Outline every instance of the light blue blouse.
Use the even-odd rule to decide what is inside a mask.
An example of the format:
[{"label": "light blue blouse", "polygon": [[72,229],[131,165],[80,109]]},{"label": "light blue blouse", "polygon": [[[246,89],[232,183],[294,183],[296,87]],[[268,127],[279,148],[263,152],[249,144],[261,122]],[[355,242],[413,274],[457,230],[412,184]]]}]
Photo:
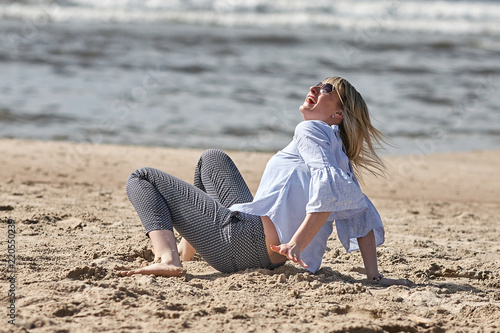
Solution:
[{"label": "light blue blouse", "polygon": [[377,246],[384,242],[384,228],[378,212],[372,203],[362,192],[352,169],[351,163],[343,151],[338,125],[331,126],[321,121],[303,121],[297,125],[292,142],[272,157],[267,164],[254,200],[250,203],[238,204],[229,207],[233,211],[238,211],[261,216],[268,216],[274,223],[281,243],[288,243],[309,212],[331,212],[327,221],[306,248],[301,252],[301,259],[309,266],[308,270],[314,273],[319,269],[329,236],[333,230],[333,222],[335,222],[339,240],[348,252],[359,250],[356,238],[365,236],[373,229]]}]

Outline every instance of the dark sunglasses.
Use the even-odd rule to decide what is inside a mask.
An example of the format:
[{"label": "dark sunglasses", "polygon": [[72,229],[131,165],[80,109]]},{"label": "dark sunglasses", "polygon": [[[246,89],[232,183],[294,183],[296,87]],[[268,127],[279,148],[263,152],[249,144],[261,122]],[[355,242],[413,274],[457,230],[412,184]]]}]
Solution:
[{"label": "dark sunglasses", "polygon": [[344,106],[343,100],[342,99],[337,89],[335,89],[335,86],[329,83],[322,84],[324,83],[320,82],[316,84],[315,87],[320,86],[320,93],[324,94],[328,94],[335,90],[336,91],[343,106]]}]

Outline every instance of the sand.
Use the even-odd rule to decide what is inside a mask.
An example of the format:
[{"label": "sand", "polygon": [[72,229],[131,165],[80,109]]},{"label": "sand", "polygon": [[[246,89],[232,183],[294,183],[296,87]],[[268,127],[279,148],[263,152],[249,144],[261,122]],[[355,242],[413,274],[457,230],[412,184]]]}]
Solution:
[{"label": "sand", "polygon": [[[16,274],[9,273],[7,256],[2,254],[0,331],[26,332],[93,332],[108,331],[131,332],[447,332],[500,332],[500,186],[498,170],[500,151],[490,151],[387,157],[390,166],[388,179],[367,178],[363,189],[378,208],[386,228],[386,243],[378,248],[380,268],[386,276],[408,278],[417,284],[412,288],[401,286],[383,287],[364,278],[360,253],[346,254],[334,233],[330,238],[321,269],[314,275],[290,263],[274,271],[259,269],[230,274],[219,273],[200,259],[186,263],[187,274],[179,278],[143,276],[117,277],[115,269],[143,266],[152,260],[151,245],[145,236],[140,222],[126,196],[124,185],[128,174],[141,166],[153,166],[191,182],[194,166],[201,151],[159,148],[28,141],[3,139],[0,143],[0,223],[3,251],[7,255],[8,221],[14,220],[15,236]],[[242,152],[229,152],[254,192],[270,154]],[[15,275],[15,326],[8,323],[9,283],[6,279]]]}]

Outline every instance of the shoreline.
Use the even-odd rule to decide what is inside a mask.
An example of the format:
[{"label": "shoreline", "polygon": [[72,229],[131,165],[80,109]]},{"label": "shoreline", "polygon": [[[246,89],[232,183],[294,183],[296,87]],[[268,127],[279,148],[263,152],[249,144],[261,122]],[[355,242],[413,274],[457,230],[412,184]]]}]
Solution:
[{"label": "shoreline", "polygon": [[[0,173],[6,177],[28,181],[33,178],[48,181],[55,179],[66,178],[108,186],[120,186],[120,181],[124,184],[129,174],[140,167],[149,166],[168,172],[190,183],[195,165],[203,149],[126,145],[78,143],[59,141],[47,141],[16,139],[0,139],[0,151],[4,152],[3,163],[0,167]],[[367,195],[382,198],[465,201],[476,201],[494,203],[500,203],[500,189],[494,185],[500,183],[496,173],[496,166],[500,164],[500,149],[496,150],[479,150],[428,154],[394,155],[382,155],[383,160],[387,163],[387,178],[364,175],[365,182],[362,186]],[[244,175],[252,192],[256,191],[262,173],[268,160],[274,155],[270,152],[238,151],[227,150]],[[18,162],[27,170],[29,174],[18,174]],[[103,166],[99,159],[104,155],[108,156],[111,161],[105,161]],[[447,194],[439,190],[446,187]],[[132,156],[128,160],[127,153]]]},{"label": "shoreline", "polygon": [[[386,242],[377,249],[381,272],[388,277],[410,278],[418,285],[414,288],[395,286],[385,288],[365,279],[360,253],[345,253],[334,231],[328,241],[321,269],[314,276],[290,262],[274,271],[260,269],[228,274],[218,273],[201,259],[185,263],[186,275],[179,278],[142,276],[118,277],[114,270],[144,266],[152,260],[151,245],[125,192],[125,181],[130,173],[142,166],[157,167],[191,183],[195,165],[202,150],[151,147],[77,144],[65,142],[0,139],[3,162],[0,166],[0,226],[5,238],[13,225],[15,230],[15,270],[11,271],[4,265],[0,271],[3,281],[15,281],[15,299],[8,299],[6,289],[2,299],[15,305],[15,327],[8,324],[10,308],[2,307],[0,315],[11,332],[46,332],[58,330],[92,332],[97,330],[139,332],[154,331],[212,332],[217,331],[354,331],[358,330],[427,332],[432,331],[462,332],[472,330],[496,331],[500,320],[500,192],[497,166],[500,162],[500,150],[427,155],[418,160],[399,156],[385,157],[390,166],[387,180],[367,177],[363,189],[380,212],[386,231]],[[272,153],[229,152],[253,193],[256,189],[262,172]]]}]

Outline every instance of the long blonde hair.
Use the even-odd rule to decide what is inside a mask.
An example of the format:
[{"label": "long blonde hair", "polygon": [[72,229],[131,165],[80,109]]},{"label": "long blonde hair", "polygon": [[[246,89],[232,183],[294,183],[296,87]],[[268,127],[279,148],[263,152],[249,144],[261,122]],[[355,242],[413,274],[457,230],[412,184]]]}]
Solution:
[{"label": "long blonde hair", "polygon": [[385,165],[381,158],[377,155],[377,150],[382,147],[382,143],[386,143],[386,139],[385,135],[374,127],[371,122],[368,108],[362,96],[348,81],[341,77],[332,76],[325,79],[322,83],[330,83],[335,86],[342,98],[344,106],[342,123],[339,125],[340,135],[346,151],[345,153],[352,163],[357,178],[362,182],[362,173],[363,169],[376,176],[385,176]]}]

